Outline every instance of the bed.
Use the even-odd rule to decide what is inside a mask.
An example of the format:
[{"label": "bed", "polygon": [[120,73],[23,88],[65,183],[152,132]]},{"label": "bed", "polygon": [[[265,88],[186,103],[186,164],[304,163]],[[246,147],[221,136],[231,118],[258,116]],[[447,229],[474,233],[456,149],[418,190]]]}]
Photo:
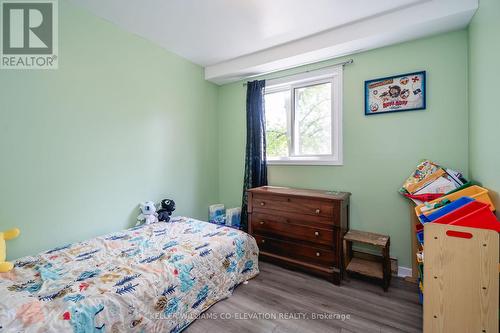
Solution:
[{"label": "bed", "polygon": [[213,304],[231,295],[235,287],[258,274],[258,248],[254,239],[244,232],[184,217],[178,217],[167,223],[162,222],[133,228],[82,242],[59,247],[32,257],[25,257],[17,260],[11,273],[0,273],[0,332],[180,332]]}]

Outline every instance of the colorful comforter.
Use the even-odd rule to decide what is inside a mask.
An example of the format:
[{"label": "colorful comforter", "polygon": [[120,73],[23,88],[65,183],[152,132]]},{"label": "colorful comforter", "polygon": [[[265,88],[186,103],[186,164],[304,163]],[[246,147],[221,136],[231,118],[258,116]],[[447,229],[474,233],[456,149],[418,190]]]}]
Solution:
[{"label": "colorful comforter", "polygon": [[134,228],[82,242],[56,248],[34,257],[25,257],[15,261],[15,267],[10,273],[0,273],[0,332],[179,332],[214,303],[229,296],[236,286],[258,274],[258,249],[254,238],[240,231],[188,218],[176,218],[168,223],[159,223]]}]

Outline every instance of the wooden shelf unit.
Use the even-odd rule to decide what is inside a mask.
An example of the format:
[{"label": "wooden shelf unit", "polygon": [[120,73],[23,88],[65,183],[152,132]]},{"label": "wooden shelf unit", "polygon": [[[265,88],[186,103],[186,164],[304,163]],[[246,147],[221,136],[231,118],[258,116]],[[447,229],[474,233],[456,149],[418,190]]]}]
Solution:
[{"label": "wooden shelf unit", "polygon": [[[352,273],[376,279],[381,281],[384,291],[387,291],[390,283],[391,275],[390,244],[390,237],[388,236],[369,232],[354,230],[349,230],[344,236],[344,247],[346,250],[346,258],[345,256],[346,270],[348,273]],[[381,253],[380,257],[374,255],[366,256],[365,258],[355,257],[352,247],[353,243],[366,244],[378,248]]]},{"label": "wooden shelf unit", "polygon": [[383,279],[383,269],[381,263],[374,261],[357,257],[353,257],[350,261],[345,271],[356,273],[370,277],[378,279]]}]

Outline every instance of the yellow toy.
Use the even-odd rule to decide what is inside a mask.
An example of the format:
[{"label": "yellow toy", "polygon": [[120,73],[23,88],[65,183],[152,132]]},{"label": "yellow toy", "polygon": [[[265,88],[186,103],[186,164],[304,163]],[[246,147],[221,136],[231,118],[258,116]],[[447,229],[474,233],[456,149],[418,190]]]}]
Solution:
[{"label": "yellow toy", "polygon": [[13,264],[5,261],[6,259],[6,245],[5,240],[9,240],[18,237],[20,233],[20,230],[16,228],[3,232],[0,232],[0,273],[8,272],[8,271],[12,270],[13,266]]}]

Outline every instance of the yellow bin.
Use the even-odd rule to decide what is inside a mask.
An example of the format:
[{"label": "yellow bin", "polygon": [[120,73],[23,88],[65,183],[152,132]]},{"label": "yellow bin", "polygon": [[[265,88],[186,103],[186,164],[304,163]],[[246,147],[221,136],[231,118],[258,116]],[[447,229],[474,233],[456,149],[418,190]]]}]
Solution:
[{"label": "yellow bin", "polygon": [[[480,202],[484,203],[489,204],[490,210],[495,212],[495,207],[488,194],[488,190],[476,185],[471,186],[461,190],[444,196],[429,202],[431,204],[438,203],[445,199],[449,199],[452,202],[462,197],[467,196],[472,198]],[[421,209],[425,207],[425,204],[421,204],[423,205],[416,206],[415,209],[417,216],[423,215],[428,215],[433,212],[439,209],[439,208],[431,210],[424,212],[423,213]]]}]

